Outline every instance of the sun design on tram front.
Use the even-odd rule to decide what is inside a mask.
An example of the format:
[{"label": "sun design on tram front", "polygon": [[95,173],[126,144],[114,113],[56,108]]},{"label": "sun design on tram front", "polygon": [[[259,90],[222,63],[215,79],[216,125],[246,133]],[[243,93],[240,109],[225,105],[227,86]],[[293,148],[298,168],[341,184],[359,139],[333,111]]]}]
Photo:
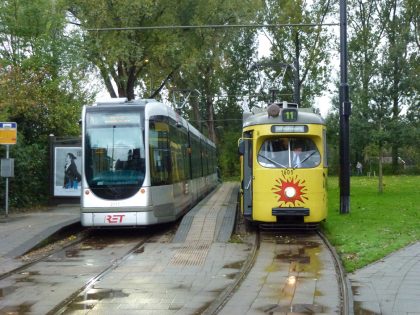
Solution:
[{"label": "sun design on tram front", "polygon": [[276,183],[272,189],[273,193],[277,195],[276,197],[280,207],[288,206],[292,205],[293,206],[300,206],[305,203],[309,199],[306,197],[307,191],[305,184],[305,180],[300,179],[296,176],[294,177],[284,178],[280,178],[276,179]]}]

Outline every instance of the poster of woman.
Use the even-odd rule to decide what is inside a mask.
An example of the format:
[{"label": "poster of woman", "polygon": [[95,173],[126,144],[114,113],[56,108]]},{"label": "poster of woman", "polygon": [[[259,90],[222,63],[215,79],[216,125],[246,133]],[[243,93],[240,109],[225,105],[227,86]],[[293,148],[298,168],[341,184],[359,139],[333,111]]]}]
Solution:
[{"label": "poster of woman", "polygon": [[81,147],[55,147],[55,154],[54,158],[55,162],[54,171],[54,196],[80,196],[81,192],[80,184],[81,178],[80,172],[81,168]]}]

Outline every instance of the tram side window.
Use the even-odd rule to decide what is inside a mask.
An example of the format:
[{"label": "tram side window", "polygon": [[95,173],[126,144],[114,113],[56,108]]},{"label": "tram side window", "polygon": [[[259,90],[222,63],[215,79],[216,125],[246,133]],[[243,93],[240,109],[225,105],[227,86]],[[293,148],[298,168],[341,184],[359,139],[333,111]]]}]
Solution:
[{"label": "tram side window", "polygon": [[208,150],[208,144],[206,142],[202,142],[203,152],[203,172],[206,177],[209,173],[209,169],[208,165],[209,161]]},{"label": "tram side window", "polygon": [[197,178],[202,176],[202,167],[201,156],[200,143],[199,139],[195,136],[191,136],[191,156],[192,172],[192,176],[193,178]]},{"label": "tram side window", "polygon": [[188,151],[188,140],[187,133],[186,129],[181,127],[177,127],[175,123],[170,125],[170,138],[169,136],[171,153],[172,171],[172,183],[180,182],[189,178]]},{"label": "tram side window", "polygon": [[267,138],[262,144],[258,153],[257,160],[261,166],[269,168],[312,168],[318,166],[320,163],[320,154],[313,140],[309,138],[296,138],[279,137],[275,138]]},{"label": "tram side window", "polygon": [[211,147],[212,157],[212,165],[211,172],[212,174],[216,173],[217,165],[217,157],[215,148]]},{"label": "tram side window", "polygon": [[171,172],[170,161],[169,138],[168,140],[169,130],[169,126],[166,122],[158,121],[150,121],[149,126],[150,171],[151,175],[151,181],[152,185],[165,185],[170,184]]}]

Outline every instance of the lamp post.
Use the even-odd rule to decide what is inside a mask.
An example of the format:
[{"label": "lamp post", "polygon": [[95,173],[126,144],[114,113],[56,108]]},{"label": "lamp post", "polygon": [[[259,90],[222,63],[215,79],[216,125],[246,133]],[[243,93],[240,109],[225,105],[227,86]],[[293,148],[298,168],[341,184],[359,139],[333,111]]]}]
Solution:
[{"label": "lamp post", "polygon": [[347,81],[347,11],[346,7],[347,5],[346,0],[340,0],[340,88],[339,95],[340,135],[340,214],[347,214],[350,210],[350,169],[349,150],[350,152],[349,143],[349,117],[351,113],[351,104],[349,100],[349,87]]}]

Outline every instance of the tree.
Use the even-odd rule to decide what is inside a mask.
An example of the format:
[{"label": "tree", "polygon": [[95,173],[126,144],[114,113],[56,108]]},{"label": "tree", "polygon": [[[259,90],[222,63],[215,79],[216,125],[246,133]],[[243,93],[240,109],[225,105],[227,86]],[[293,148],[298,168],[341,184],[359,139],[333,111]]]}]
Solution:
[{"label": "tree", "polygon": [[[88,102],[91,98],[87,85],[86,74],[88,69],[83,60],[78,58],[80,47],[77,35],[66,29],[65,12],[58,2],[47,0],[23,1],[12,0],[0,2],[0,80],[1,84],[0,95],[1,118],[5,120],[18,122],[18,143],[11,148],[11,156],[16,157],[15,177],[10,184],[11,205],[18,206],[29,205],[45,199],[48,194],[48,159],[48,135],[53,134],[59,136],[79,134],[78,122],[82,105]],[[14,190],[20,193],[13,194]]]},{"label": "tree", "polygon": [[[176,13],[178,8],[173,1],[168,0],[150,1],[144,1],[140,0],[116,2],[102,0],[93,2],[80,0],[78,1],[68,1],[68,8],[75,19],[74,23],[80,26],[84,33],[84,45],[86,58],[96,66],[111,97],[126,97],[132,100],[135,96],[135,91],[143,79],[148,78],[157,82],[163,82],[157,86],[162,87],[171,77],[171,73],[179,67],[180,60],[178,58],[180,48],[182,44],[171,30],[151,30],[147,31],[131,30],[124,30],[124,28],[137,27],[147,27],[178,24]],[[89,31],[89,29],[102,29],[105,28],[117,28],[120,30],[110,31]],[[155,96],[154,90],[151,94]]]},{"label": "tree", "polygon": [[[285,77],[281,91],[282,94],[291,94],[294,84],[297,90],[297,100],[304,107],[310,107],[313,103],[314,97],[319,95],[324,91],[328,77],[329,71],[328,62],[329,58],[328,47],[331,36],[326,28],[318,27],[282,27],[277,29],[273,28],[267,29],[268,36],[272,39],[272,54],[268,61],[269,64],[280,65],[294,65],[289,67],[295,72],[289,72],[291,75]],[[281,1],[267,0],[265,18],[266,22],[270,24],[305,23],[322,23],[326,21],[327,17],[331,12],[331,4],[329,0],[316,2],[309,6],[303,1],[297,1],[283,0]],[[270,77],[278,77],[283,70],[283,67],[276,67]],[[294,83],[294,76],[296,70],[297,79]],[[291,96],[287,100],[292,101]]]},{"label": "tree", "polygon": [[[201,120],[205,122],[209,138],[216,142],[215,119],[215,103],[219,95],[227,92],[227,83],[224,76],[229,71],[237,74],[245,70],[244,65],[250,65],[250,60],[252,53],[252,40],[240,41],[249,36],[254,39],[255,30],[248,31],[240,29],[232,29],[207,28],[192,30],[184,34],[184,49],[181,53],[183,61],[171,82],[179,88],[194,91],[199,90],[200,102],[197,102],[198,98],[192,98],[191,106],[196,121]],[[259,1],[249,0],[245,3],[239,0],[229,1],[219,0],[215,1],[192,1],[188,7],[189,12],[188,16],[182,15],[182,21],[188,25],[223,25],[244,23],[245,24],[255,20],[259,9]],[[245,56],[238,51],[242,50],[248,50],[248,58],[242,60],[243,64],[239,69],[233,57],[236,53]],[[242,74],[241,76],[236,75],[236,80],[247,77]],[[196,107],[198,105],[204,106],[201,110]],[[240,81],[236,86],[243,86]],[[252,35],[244,35],[246,33]]]},{"label": "tree", "polygon": [[[357,160],[363,155],[374,139],[378,140],[376,144],[384,150],[389,148],[392,152],[393,164],[393,173],[398,172],[399,149],[404,145],[403,138],[404,122],[403,107],[414,101],[416,80],[412,80],[414,73],[414,68],[411,63],[416,54],[415,50],[409,49],[413,42],[410,29],[410,25],[413,14],[407,5],[408,1],[394,0],[385,0],[367,1],[355,0],[350,3],[350,42],[349,46],[350,62],[350,79],[353,109],[351,118],[353,155]],[[377,137],[377,133],[386,137]]]}]

